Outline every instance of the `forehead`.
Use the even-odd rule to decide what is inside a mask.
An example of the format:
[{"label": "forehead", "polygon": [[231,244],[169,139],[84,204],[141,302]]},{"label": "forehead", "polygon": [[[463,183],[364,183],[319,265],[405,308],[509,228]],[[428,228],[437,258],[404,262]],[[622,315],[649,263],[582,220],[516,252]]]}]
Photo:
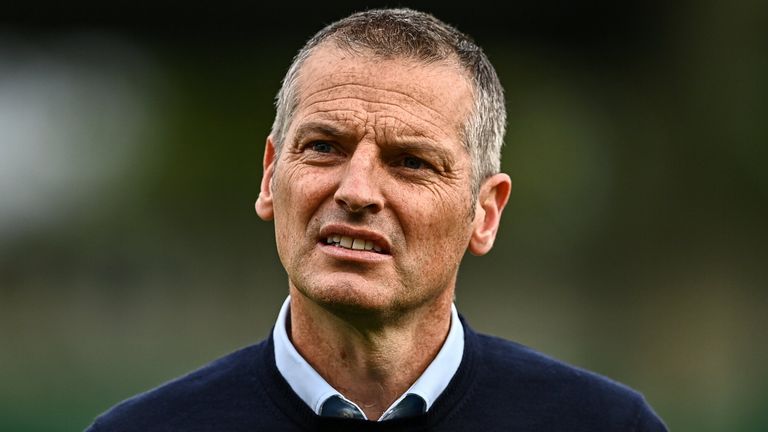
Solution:
[{"label": "forehead", "polygon": [[311,112],[329,102],[361,107],[370,112],[385,110],[390,106],[402,108],[410,114],[436,127],[449,128],[453,131],[459,133],[473,106],[473,92],[471,84],[457,62],[448,60],[428,64],[414,59],[398,57],[383,58],[363,53],[352,53],[326,44],[315,49],[302,66],[297,83],[297,113]]}]

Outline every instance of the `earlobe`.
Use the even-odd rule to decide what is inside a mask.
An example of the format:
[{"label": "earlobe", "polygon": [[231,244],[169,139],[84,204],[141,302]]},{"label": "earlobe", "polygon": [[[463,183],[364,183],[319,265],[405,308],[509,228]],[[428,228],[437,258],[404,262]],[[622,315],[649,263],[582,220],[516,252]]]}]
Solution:
[{"label": "earlobe", "polygon": [[511,180],[508,175],[500,173],[487,178],[481,186],[478,196],[477,206],[472,233],[468,247],[470,253],[477,256],[484,255],[490,251],[494,243],[503,210],[509,198],[511,191]]},{"label": "earlobe", "polygon": [[266,221],[271,221],[274,216],[272,189],[272,181],[274,173],[276,158],[276,152],[271,136],[267,138],[266,143],[263,164],[263,174],[261,183],[259,196],[255,204],[255,209],[259,217]]}]

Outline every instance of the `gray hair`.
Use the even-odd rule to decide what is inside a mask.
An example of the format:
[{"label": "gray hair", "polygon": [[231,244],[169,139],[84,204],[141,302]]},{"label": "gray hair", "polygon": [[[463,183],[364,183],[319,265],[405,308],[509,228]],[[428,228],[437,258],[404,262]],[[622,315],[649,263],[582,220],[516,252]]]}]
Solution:
[{"label": "gray hair", "polygon": [[332,42],[341,49],[387,58],[401,57],[420,61],[426,64],[448,60],[457,61],[469,78],[474,92],[474,106],[461,131],[463,140],[472,161],[472,190],[475,195],[482,180],[500,171],[501,150],[506,124],[506,113],[503,91],[495,70],[486,56],[471,38],[429,14],[409,9],[381,9],[360,12],[328,25],[309,40],[293,59],[276,98],[276,116],[270,132],[278,154],[298,104],[297,82],[301,67],[319,45],[327,41]]}]

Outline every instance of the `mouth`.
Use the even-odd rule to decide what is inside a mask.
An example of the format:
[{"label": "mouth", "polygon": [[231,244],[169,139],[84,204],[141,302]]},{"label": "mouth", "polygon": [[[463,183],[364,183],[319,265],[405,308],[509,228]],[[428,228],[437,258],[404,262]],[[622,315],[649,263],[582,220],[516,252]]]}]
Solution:
[{"label": "mouth", "polygon": [[346,255],[355,254],[384,257],[391,254],[391,249],[390,244],[386,237],[374,231],[340,224],[333,224],[325,226],[321,229],[319,234],[318,243],[330,251],[337,251]]},{"label": "mouth", "polygon": [[340,235],[336,234],[325,237],[325,244],[346,249],[364,251],[371,251],[377,253],[384,253],[384,249],[374,241],[369,239],[350,237],[352,236]]}]

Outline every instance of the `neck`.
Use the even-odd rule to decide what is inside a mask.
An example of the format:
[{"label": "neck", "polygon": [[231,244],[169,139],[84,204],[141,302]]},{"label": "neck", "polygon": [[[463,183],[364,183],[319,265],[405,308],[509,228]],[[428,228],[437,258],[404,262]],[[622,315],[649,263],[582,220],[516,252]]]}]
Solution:
[{"label": "neck", "polygon": [[379,321],[362,321],[326,309],[305,296],[291,285],[290,337],[297,350],[328,383],[349,399],[358,404],[369,419],[378,419],[389,406],[415,382],[438,353],[447,335],[450,326],[452,291],[414,311]]}]

